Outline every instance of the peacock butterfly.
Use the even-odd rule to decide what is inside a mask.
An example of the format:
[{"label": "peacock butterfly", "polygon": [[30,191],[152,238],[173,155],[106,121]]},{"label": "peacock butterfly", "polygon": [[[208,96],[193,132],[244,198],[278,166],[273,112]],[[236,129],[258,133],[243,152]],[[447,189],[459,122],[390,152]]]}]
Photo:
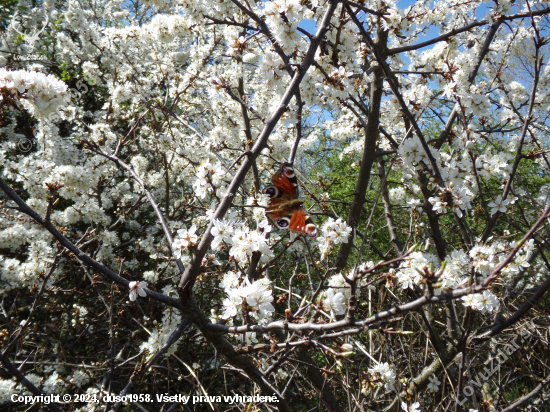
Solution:
[{"label": "peacock butterfly", "polygon": [[307,214],[303,206],[303,201],[298,199],[298,185],[294,170],[290,163],[284,163],[278,171],[272,176],[272,185],[265,188],[263,192],[270,197],[270,204],[266,211],[266,215],[269,221],[277,228],[283,230],[291,230],[314,238],[318,232],[312,220]]}]

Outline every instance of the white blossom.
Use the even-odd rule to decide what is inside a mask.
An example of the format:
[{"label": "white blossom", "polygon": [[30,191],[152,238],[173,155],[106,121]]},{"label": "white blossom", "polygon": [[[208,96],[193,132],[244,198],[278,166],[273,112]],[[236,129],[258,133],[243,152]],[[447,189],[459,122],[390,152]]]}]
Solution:
[{"label": "white blossom", "polygon": [[143,289],[147,287],[147,282],[143,281],[137,282],[138,281],[133,281],[129,283],[129,287],[130,291],[129,293],[129,297],[131,301],[135,301],[136,300],[138,296],[145,297],[147,296],[147,292]]},{"label": "white blossom", "polygon": [[198,236],[196,233],[197,229],[196,225],[192,225],[189,229],[180,229],[177,231],[177,235],[172,244],[172,248],[174,249],[174,255],[176,258],[180,258],[182,254],[182,250],[187,249],[198,241]]},{"label": "white blossom", "polygon": [[433,392],[437,392],[439,390],[439,386],[441,383],[435,375],[431,376],[430,375],[429,380],[430,382],[427,387],[429,391]]},{"label": "white blossom", "polygon": [[23,70],[11,71],[0,68],[0,90],[4,89],[9,93],[17,96],[26,108],[38,117],[45,117],[55,113],[62,107],[66,105],[69,99],[68,89],[66,85],[51,74],[47,75],[37,72]]},{"label": "white blossom", "polygon": [[491,208],[491,214],[495,214],[495,213],[499,212],[503,213],[507,211],[507,207],[505,207],[511,203],[512,202],[508,199],[502,199],[502,195],[498,195],[494,202],[490,202],[487,206]]},{"label": "white blossom", "polygon": [[333,288],[329,288],[326,293],[326,296],[323,302],[324,307],[328,310],[334,315],[343,315],[345,312],[345,300],[344,296],[342,292],[335,292]]},{"label": "white blossom", "polygon": [[408,405],[404,402],[402,402],[401,405],[401,409],[405,411],[406,412],[420,412],[420,403],[418,402],[413,403],[412,405]]},{"label": "white blossom", "polygon": [[464,306],[473,308],[483,313],[492,313],[494,309],[498,307],[499,303],[498,299],[491,291],[486,290],[481,293],[473,294],[462,297],[463,302]]},{"label": "white blossom", "polygon": [[394,386],[396,376],[394,371],[388,363],[384,362],[385,363],[379,363],[372,368],[369,368],[368,371],[376,377],[381,380],[384,385],[386,390],[392,390]]}]

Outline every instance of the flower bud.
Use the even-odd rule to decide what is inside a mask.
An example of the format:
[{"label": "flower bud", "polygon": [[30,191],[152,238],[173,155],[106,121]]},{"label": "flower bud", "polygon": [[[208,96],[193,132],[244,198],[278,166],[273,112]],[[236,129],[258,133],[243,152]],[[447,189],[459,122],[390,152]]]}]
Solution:
[{"label": "flower bud", "polygon": [[349,352],[354,350],[353,345],[347,343],[342,345],[341,345],[339,349],[340,352]]},{"label": "flower bud", "polygon": [[354,348],[352,344],[347,343],[340,346],[339,351],[342,356],[351,356],[357,354],[354,352]]}]

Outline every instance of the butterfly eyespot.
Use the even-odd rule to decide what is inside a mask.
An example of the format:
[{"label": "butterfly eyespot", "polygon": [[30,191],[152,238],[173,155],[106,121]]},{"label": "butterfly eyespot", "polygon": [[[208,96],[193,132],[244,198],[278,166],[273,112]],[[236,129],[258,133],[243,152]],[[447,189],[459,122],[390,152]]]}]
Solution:
[{"label": "butterfly eyespot", "polygon": [[273,186],[268,186],[268,187],[264,189],[264,193],[268,195],[271,198],[277,197],[279,194],[279,190],[277,187]]},{"label": "butterfly eyespot", "polygon": [[277,221],[277,226],[278,224],[279,228],[288,228],[289,226],[290,220],[287,218],[282,218]]},{"label": "butterfly eyespot", "polygon": [[287,176],[289,178],[294,178],[295,176],[294,171],[292,167],[288,165],[284,165],[286,166],[283,166],[282,170],[286,177]]},{"label": "butterfly eyespot", "polygon": [[316,228],[314,224],[310,223],[311,224],[307,224],[304,232],[310,237],[316,237],[317,233],[317,232]]}]

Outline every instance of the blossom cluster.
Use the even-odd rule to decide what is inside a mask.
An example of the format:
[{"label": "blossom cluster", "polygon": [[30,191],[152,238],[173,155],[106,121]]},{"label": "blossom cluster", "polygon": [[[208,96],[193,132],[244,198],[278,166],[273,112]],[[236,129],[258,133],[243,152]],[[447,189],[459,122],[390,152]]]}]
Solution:
[{"label": "blossom cluster", "polygon": [[223,319],[229,319],[237,316],[241,318],[245,316],[251,316],[261,322],[266,322],[275,310],[272,304],[273,300],[272,291],[270,283],[266,278],[259,279],[251,282],[247,276],[242,280],[240,274],[232,271],[225,273],[222,281],[220,285],[228,296],[223,301],[224,312],[222,316]]},{"label": "blossom cluster", "polygon": [[[351,294],[351,289],[350,282],[353,276],[353,270],[346,275],[342,273],[333,275],[328,281],[328,288],[324,293],[322,302],[324,310],[325,309],[330,313],[332,318],[334,318],[338,315],[342,315],[345,313]],[[365,286],[367,280],[360,278],[355,281],[356,286],[355,295],[358,298],[361,294],[361,288]],[[374,266],[374,262],[368,262],[366,266]]]},{"label": "blossom cluster", "polygon": [[395,383],[396,375],[394,370],[389,363],[385,362],[376,364],[373,368],[368,369],[369,373],[376,377],[376,378],[380,380],[380,384],[382,384],[386,390],[393,390]]},{"label": "blossom cluster", "polygon": [[336,220],[329,218],[325,222],[321,228],[321,233],[317,240],[318,240],[319,248],[322,256],[328,255],[335,246],[342,243],[347,243],[352,229],[340,217]]},{"label": "blossom cluster", "polygon": [[47,75],[39,72],[23,70],[10,71],[0,67],[0,102],[4,101],[8,98],[13,98],[22,103],[28,111],[37,117],[46,117],[51,114],[56,112],[67,104],[70,98],[66,84],[58,79],[52,74]]},{"label": "blossom cluster", "polygon": [[297,48],[304,48],[306,42],[302,43],[302,38],[296,29],[302,20],[313,18],[314,12],[305,5],[300,0],[278,0],[266,3],[262,13],[267,17],[268,23],[279,43],[285,50],[289,54]]},{"label": "blossom cluster", "polygon": [[464,306],[472,308],[477,310],[483,313],[492,313],[494,309],[498,308],[499,302],[496,296],[490,291],[487,290],[482,293],[473,294],[462,297],[463,302]]},{"label": "blossom cluster", "polygon": [[[437,290],[443,292],[467,286],[472,283],[470,270],[472,266],[475,272],[475,277],[482,280],[488,277],[506,259],[508,254],[515,246],[515,242],[490,241],[484,244],[477,244],[467,253],[461,249],[452,251],[448,256],[443,267],[436,256],[428,253],[418,252],[411,253],[406,260],[401,263],[398,269],[389,269],[395,275],[401,288],[405,289],[423,285],[427,277],[438,272],[440,276],[437,280]],[[523,245],[511,261],[501,269],[502,279],[507,283],[511,281],[513,277],[530,266],[529,260],[534,250],[534,240],[530,240]],[[492,312],[498,305],[498,298],[490,291],[485,291],[481,294],[474,294],[463,297],[464,305],[478,310],[482,313]]]},{"label": "blossom cluster", "polygon": [[[230,245],[229,256],[233,257],[238,263],[246,263],[255,251],[261,253],[260,261],[265,262],[271,257],[273,257],[273,253],[269,246],[269,240],[266,235],[271,229],[264,216],[258,224],[258,230],[252,230],[247,226],[241,222],[234,221],[229,216],[229,219],[215,219],[212,226],[211,232],[214,237],[211,244],[214,251],[220,251]],[[175,258],[182,259],[185,263],[189,262],[191,249],[197,242],[199,238],[196,225],[192,225],[189,229],[179,229],[172,245]]]}]

